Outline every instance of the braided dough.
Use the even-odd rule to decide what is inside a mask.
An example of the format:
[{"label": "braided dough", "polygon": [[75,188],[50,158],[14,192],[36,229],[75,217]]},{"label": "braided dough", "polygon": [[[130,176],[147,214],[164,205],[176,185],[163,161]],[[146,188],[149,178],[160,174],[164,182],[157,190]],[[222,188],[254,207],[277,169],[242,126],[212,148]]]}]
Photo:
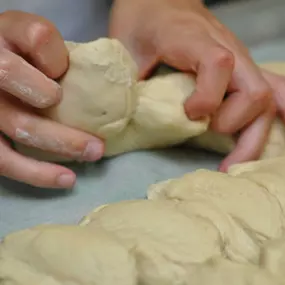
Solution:
[{"label": "braided dough", "polygon": [[[227,174],[202,169],[179,178],[167,180],[151,186],[148,190],[148,199],[124,201],[99,207],[82,219],[78,225],[42,225],[10,234],[0,243],[0,285],[139,285],[247,285],[285,285],[285,157],[267,158],[283,155],[285,143],[283,125],[277,120],[272,129],[269,141],[261,160],[232,166]],[[126,50],[115,40],[101,39],[95,42],[83,44],[66,43],[70,50],[71,62],[70,69],[60,82],[64,92],[63,100],[59,105],[43,112],[43,115],[62,123],[104,137],[107,145],[106,157],[137,149],[162,147],[180,143],[186,143],[226,153],[234,146],[234,139],[207,131],[209,120],[190,122],[184,114],[183,102],[192,92],[195,86],[194,78],[167,70],[162,70],[152,79],[137,83],[136,78],[136,66]],[[64,160],[46,153],[19,145],[20,152],[46,160]],[[273,64],[264,67],[285,75],[284,65]]]},{"label": "braided dough", "polygon": [[82,219],[78,225],[43,225],[13,233],[7,236],[0,245],[0,283],[4,285],[32,285],[36,284],[53,285],[137,285],[181,284],[186,285],[247,285],[285,285],[285,237],[284,233],[285,219],[285,158],[275,158],[266,160],[236,165],[230,169],[228,174],[205,170],[201,170],[173,179],[153,185],[148,189],[148,199],[124,201],[99,207]]},{"label": "braided dough", "polygon": [[[106,149],[105,156],[111,156],[126,152],[142,149],[159,148],[183,143],[226,154],[232,150],[236,141],[231,137],[213,133],[208,130],[209,119],[198,121],[190,121],[185,114],[183,104],[187,97],[191,95],[195,87],[195,77],[174,71],[167,68],[161,68],[153,78],[145,81],[137,82],[137,66],[126,49],[117,40],[102,38],[88,43],[81,43],[65,42],[70,52],[70,68],[63,78],[59,82],[63,89],[63,98],[59,105],[43,111],[42,115],[61,123],[87,132],[105,139],[106,143]],[[261,158],[274,157],[285,153],[285,130],[283,124],[277,120],[273,126],[268,143]],[[39,159],[53,161],[62,161],[70,159],[49,154],[37,149],[27,147],[23,145],[15,145],[19,152]],[[262,64],[262,67],[280,74],[285,74],[285,63]]]}]

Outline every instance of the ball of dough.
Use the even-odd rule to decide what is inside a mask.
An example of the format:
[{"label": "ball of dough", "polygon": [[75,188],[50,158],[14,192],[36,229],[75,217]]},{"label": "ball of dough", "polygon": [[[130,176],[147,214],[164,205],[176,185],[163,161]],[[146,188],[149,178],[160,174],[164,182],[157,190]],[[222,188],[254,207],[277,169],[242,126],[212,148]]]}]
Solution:
[{"label": "ball of dough", "polygon": [[65,43],[70,49],[70,63],[68,71],[59,82],[63,91],[63,96],[61,102],[56,106],[44,111],[44,115],[60,123],[106,138],[113,136],[122,131],[128,123],[137,104],[136,92],[133,91],[137,77],[137,69],[135,64],[129,54],[118,41],[103,38],[93,42],[76,44]]}]

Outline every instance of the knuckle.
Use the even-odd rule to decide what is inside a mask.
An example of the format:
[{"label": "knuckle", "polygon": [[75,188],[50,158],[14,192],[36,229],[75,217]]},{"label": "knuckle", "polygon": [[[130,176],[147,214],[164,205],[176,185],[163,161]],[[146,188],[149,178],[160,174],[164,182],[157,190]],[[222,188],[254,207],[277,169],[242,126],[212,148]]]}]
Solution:
[{"label": "knuckle", "polygon": [[215,64],[221,67],[228,67],[230,68],[234,66],[234,56],[232,52],[227,49],[223,47],[218,47],[220,48],[216,48],[213,52],[213,60]]},{"label": "knuckle", "polygon": [[252,102],[253,103],[260,103],[264,105],[268,103],[271,100],[272,96],[272,91],[268,84],[259,84],[256,88],[249,92],[249,98]]},{"label": "knuckle", "polygon": [[208,100],[204,102],[204,112],[207,114],[211,114],[215,112],[218,108],[219,106],[219,102],[217,101],[212,100]]},{"label": "knuckle", "polygon": [[13,114],[9,117],[9,121],[5,127],[5,129],[3,128],[6,134],[13,139],[24,142],[29,141],[29,140],[32,136],[33,130],[32,131],[33,126],[29,119],[25,116],[22,114],[17,112],[13,112]]},{"label": "knuckle", "polygon": [[211,122],[211,129],[216,132],[220,134],[228,135],[232,134],[236,131],[235,129],[235,125],[229,120],[220,114],[216,114],[213,118]]},{"label": "knuckle", "polygon": [[14,61],[12,57],[10,56],[8,52],[5,52],[4,50],[0,52],[0,84],[3,83],[8,76],[8,75],[11,71],[12,67],[14,63]]},{"label": "knuckle", "polygon": [[229,135],[233,133],[233,130],[231,126],[227,124],[223,123],[215,123],[217,124],[213,124],[212,128],[215,132],[226,135]]},{"label": "knuckle", "polygon": [[[177,53],[177,49],[175,45],[176,44],[170,43],[169,45],[168,40],[164,39],[160,39],[156,42],[158,42],[158,44],[157,48],[160,55],[165,56],[172,58]],[[155,52],[155,48],[151,48],[154,50],[150,52]]]},{"label": "knuckle", "polygon": [[48,43],[55,32],[56,30],[53,24],[48,21],[37,19],[31,23],[28,29],[28,33],[30,38],[31,44],[31,48],[32,52],[36,53],[37,52],[41,49],[41,47]]}]

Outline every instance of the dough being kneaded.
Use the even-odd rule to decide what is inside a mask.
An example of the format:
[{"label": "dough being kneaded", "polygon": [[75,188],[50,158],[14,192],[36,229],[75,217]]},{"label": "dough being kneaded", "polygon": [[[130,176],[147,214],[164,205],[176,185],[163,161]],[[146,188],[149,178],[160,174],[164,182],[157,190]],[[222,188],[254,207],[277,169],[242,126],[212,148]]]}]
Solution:
[{"label": "dough being kneaded", "polygon": [[[122,44],[114,39],[103,38],[89,43],[81,43],[65,42],[70,52],[70,68],[59,82],[63,89],[63,100],[56,106],[42,111],[42,115],[65,125],[82,130],[104,139],[106,143],[105,157],[135,150],[165,147],[182,143],[223,153],[229,153],[235,146],[235,140],[231,137],[221,135],[208,131],[209,117],[199,121],[190,121],[185,114],[183,103],[192,93],[195,88],[195,76],[173,71],[168,68],[162,68],[150,79],[143,81],[137,81],[138,72],[136,64]],[[280,121],[276,120],[272,130],[262,158],[273,157],[285,154],[285,128]],[[16,144],[18,151],[30,156],[44,160],[69,160],[69,158],[58,157],[40,150]],[[285,75],[284,63],[262,64],[263,68]]]},{"label": "dough being kneaded", "polygon": [[[85,43],[66,43],[70,53],[70,68],[59,82],[63,90],[63,98],[57,106],[42,111],[42,115],[65,125],[79,129],[100,137],[104,139],[106,143],[105,157],[137,149],[162,147],[184,142],[190,137],[198,135],[207,130],[208,119],[194,122],[189,120],[184,112],[183,102],[192,93],[194,86],[194,79],[186,75],[167,72],[145,82],[137,82],[137,66],[125,48],[116,40],[103,38],[93,42]],[[51,155],[40,150],[16,144],[16,148],[23,153],[44,160],[69,160]]]}]

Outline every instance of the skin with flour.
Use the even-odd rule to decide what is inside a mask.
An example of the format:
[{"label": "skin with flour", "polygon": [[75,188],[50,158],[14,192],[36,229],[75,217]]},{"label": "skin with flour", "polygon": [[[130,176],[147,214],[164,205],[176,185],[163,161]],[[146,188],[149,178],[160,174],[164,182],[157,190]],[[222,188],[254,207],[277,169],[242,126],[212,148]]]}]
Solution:
[{"label": "skin with flour", "polygon": [[20,181],[40,187],[69,188],[74,185],[76,177],[74,172],[63,166],[36,161],[28,157],[23,156],[11,149],[10,145],[5,139],[5,135],[13,140],[34,147],[39,147],[47,151],[51,151],[62,155],[85,161],[95,161],[101,158],[104,148],[102,141],[81,131],[72,129],[42,117],[36,111],[51,106],[60,102],[62,95],[61,86],[55,81],[62,76],[68,68],[68,51],[59,32],[53,24],[43,17],[19,11],[7,11],[0,14],[0,106],[1,110],[0,115],[0,174],[6,177]]},{"label": "skin with flour", "polygon": [[[117,0],[113,2],[110,18],[109,36],[120,40],[129,50],[138,64],[140,78],[144,78],[151,69],[156,67],[157,63],[166,63],[186,73],[193,73],[197,76],[194,94],[185,101],[185,111],[191,119],[206,115],[215,114],[210,127],[217,131],[230,134],[239,131],[238,141],[229,155],[225,158],[220,166],[220,170],[224,171],[233,163],[257,158],[261,153],[275,115],[275,103],[280,114],[284,114],[285,106],[282,101],[282,92],[276,92],[276,86],[283,82],[285,78],[266,77],[253,62],[247,50],[226,27],[221,24],[203,5],[201,0],[156,0]],[[59,79],[68,69],[68,51],[60,34],[56,27],[46,19],[36,15],[18,11],[6,11],[0,15],[0,39],[1,53],[0,67],[3,79],[0,87],[1,115],[0,126],[1,132],[20,143],[75,160],[86,161],[95,161],[101,158],[104,152],[104,145],[100,139],[78,130],[60,124],[55,121],[38,115],[39,109],[57,104],[61,99],[61,87],[53,81]],[[74,171],[61,165],[39,161],[22,155],[14,151],[4,138],[0,137],[0,175],[40,187],[72,188],[76,179]],[[226,91],[232,95],[223,102],[222,99]],[[28,104],[21,104],[20,99]]]},{"label": "skin with flour", "polygon": [[[154,77],[144,81],[137,81],[137,66],[127,50],[116,40],[102,38],[93,42],[80,44],[72,43],[65,43],[70,51],[70,67],[68,71],[59,83],[63,90],[63,97],[59,105],[40,111],[43,115],[61,124],[81,130],[104,139],[106,145],[105,156],[110,156],[134,150],[156,148],[185,143],[227,154],[235,148],[236,142],[234,138],[209,131],[209,119],[190,121],[185,113],[183,103],[192,95],[196,85],[195,77],[167,69],[160,69]],[[269,136],[268,143],[262,155],[263,158],[281,155],[285,150],[285,130],[282,123],[277,119],[272,128]],[[68,159],[52,155],[39,150],[26,147],[18,144],[17,149],[22,153],[42,160],[59,161]],[[262,68],[284,75],[284,63],[260,64]],[[276,84],[274,92],[278,93],[280,85]],[[257,132],[256,137],[264,136],[267,134]],[[258,154],[259,149],[253,149],[252,153]]]}]

